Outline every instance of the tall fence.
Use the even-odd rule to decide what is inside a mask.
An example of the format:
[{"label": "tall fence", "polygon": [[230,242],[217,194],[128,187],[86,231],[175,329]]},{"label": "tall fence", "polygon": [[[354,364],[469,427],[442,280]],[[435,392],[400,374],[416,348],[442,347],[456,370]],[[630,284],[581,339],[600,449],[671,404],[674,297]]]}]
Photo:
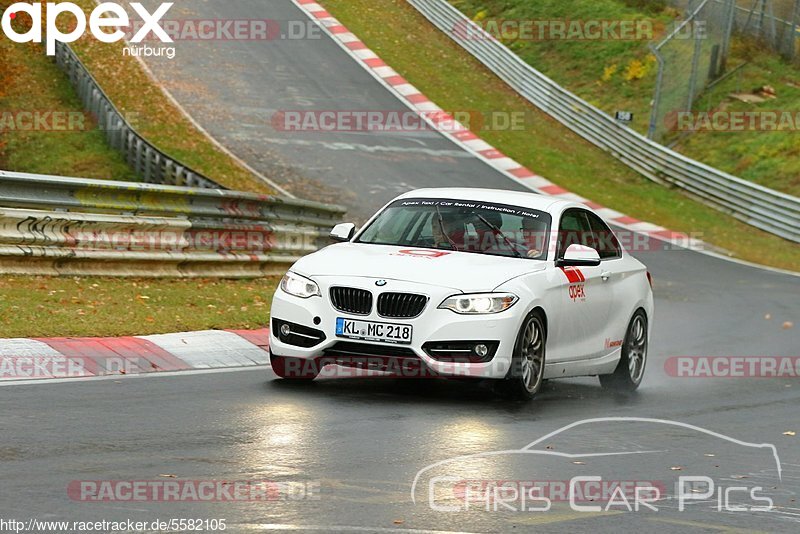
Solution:
[{"label": "tall fence", "polygon": [[761,40],[784,57],[790,60],[800,60],[800,7],[800,0],[736,0],[735,19],[734,30],[752,35]]},{"label": "tall fence", "polygon": [[[800,26],[800,0],[712,0],[719,4],[730,4],[732,8],[732,30],[741,33],[747,34],[758,39],[785,58],[791,60],[800,60],[800,34],[798,30]],[[690,12],[697,7],[699,0],[671,0],[671,4],[685,11]]]},{"label": "tall fence", "polygon": [[138,133],[128,120],[114,105],[71,48],[65,43],[57,42],[55,59],[60,68],[67,74],[86,110],[93,114],[98,122],[98,127],[105,133],[108,143],[123,155],[129,165],[144,182],[149,183],[202,188],[224,189],[220,184],[172,158],[157,148]]},{"label": "tall fence", "polygon": [[344,208],[313,202],[229,191],[34,175],[0,171],[0,273],[62,275],[90,274],[115,276],[180,277],[206,276],[251,277],[283,273],[291,263],[329,243],[329,231],[343,216]]},{"label": "tall fence", "polygon": [[719,77],[725,69],[730,45],[730,39],[734,21],[734,0],[703,0],[690,3],[686,18],[660,42],[651,48],[657,59],[659,68],[648,134],[651,139],[662,141],[667,134],[675,129],[678,111],[692,111],[695,100],[711,81]]},{"label": "tall fence", "polygon": [[651,47],[658,61],[659,69],[648,134],[651,139],[662,141],[674,129],[677,112],[691,110],[696,99],[710,83],[724,74],[728,66],[728,58],[731,40],[734,33],[746,34],[757,39],[789,60],[797,59],[800,45],[800,0],[672,0],[672,4],[684,10],[685,18],[678,27],[657,44]]},{"label": "tall fence", "polygon": [[[683,190],[711,206],[749,224],[792,241],[800,242],[800,198],[769,189],[723,172],[681,155],[618,123],[611,117],[568,91],[529,65],[445,0],[406,0],[436,26],[529,101],[585,139],[614,156],[625,164],[653,181]],[[469,28],[470,38],[464,38],[465,28]]]}]

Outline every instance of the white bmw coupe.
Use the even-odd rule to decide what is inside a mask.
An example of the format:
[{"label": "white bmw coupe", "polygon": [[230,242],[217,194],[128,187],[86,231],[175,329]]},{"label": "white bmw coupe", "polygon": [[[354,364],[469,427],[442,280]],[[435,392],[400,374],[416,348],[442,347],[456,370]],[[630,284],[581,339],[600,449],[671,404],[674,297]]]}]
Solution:
[{"label": "white bmw coupe", "polygon": [[533,398],[546,379],[598,375],[603,386],[631,392],[640,385],[645,371],[654,306],[650,275],[643,264],[631,257],[601,218],[584,205],[528,193],[475,189],[423,189],[404,194],[383,207],[359,232],[352,223],[335,226],[330,237],[338,242],[298,261],[283,278],[272,302],[270,350],[272,368],[279,378],[313,380],[325,366],[387,372],[407,376],[468,377],[495,380],[499,390],[517,398]]}]

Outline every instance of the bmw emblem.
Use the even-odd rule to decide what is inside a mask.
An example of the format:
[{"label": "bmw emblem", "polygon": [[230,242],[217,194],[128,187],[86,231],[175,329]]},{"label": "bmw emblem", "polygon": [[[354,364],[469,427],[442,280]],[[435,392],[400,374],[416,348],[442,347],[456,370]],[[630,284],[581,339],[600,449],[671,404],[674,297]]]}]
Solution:
[{"label": "bmw emblem", "polygon": [[379,280],[374,284],[379,287],[383,287],[387,285],[387,281],[385,280]]}]

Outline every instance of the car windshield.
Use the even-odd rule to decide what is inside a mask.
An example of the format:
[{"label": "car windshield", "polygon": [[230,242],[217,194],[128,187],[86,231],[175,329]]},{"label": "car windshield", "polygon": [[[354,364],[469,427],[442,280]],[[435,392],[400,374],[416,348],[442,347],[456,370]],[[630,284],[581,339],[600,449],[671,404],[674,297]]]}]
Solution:
[{"label": "car windshield", "polygon": [[356,241],[360,243],[447,250],[502,256],[542,260],[546,259],[549,232],[551,221],[550,215],[542,211],[514,206],[476,201],[438,199],[403,199],[392,203],[367,227]]}]

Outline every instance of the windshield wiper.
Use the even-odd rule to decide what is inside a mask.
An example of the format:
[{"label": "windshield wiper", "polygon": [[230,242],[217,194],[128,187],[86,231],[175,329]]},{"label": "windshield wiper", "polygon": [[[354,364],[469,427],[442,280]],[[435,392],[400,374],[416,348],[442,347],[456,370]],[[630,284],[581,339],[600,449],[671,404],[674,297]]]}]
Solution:
[{"label": "windshield wiper", "polygon": [[511,250],[517,258],[522,258],[521,253],[517,250],[515,246],[516,244],[511,241],[502,230],[490,222],[485,217],[478,213],[473,211],[472,213],[475,215],[485,224],[504,240],[509,246]]},{"label": "windshield wiper", "polygon": [[[444,225],[442,216],[438,205],[435,205],[438,219],[438,222],[442,233],[448,241],[450,245],[454,251],[459,251],[458,247],[446,231]],[[438,248],[438,244],[437,245]]]}]

